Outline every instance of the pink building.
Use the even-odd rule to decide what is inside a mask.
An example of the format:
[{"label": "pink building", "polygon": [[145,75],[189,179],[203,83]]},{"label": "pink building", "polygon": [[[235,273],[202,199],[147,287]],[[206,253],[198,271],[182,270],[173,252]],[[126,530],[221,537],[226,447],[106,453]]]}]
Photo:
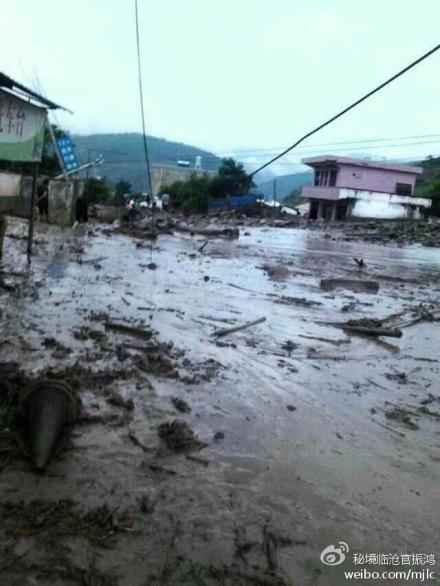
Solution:
[{"label": "pink building", "polygon": [[309,218],[313,219],[340,220],[348,217],[394,219],[399,218],[420,218],[422,208],[430,207],[431,200],[414,197],[414,190],[417,177],[422,174],[422,168],[414,166],[391,164],[366,160],[359,160],[343,157],[327,155],[303,159],[302,163],[311,166],[315,171],[314,185],[302,188],[301,195],[310,200]]}]

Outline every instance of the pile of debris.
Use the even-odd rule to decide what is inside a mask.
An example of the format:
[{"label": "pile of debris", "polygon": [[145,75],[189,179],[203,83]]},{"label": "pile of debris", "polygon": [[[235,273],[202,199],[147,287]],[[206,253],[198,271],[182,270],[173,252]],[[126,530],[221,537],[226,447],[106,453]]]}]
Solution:
[{"label": "pile of debris", "polygon": [[300,227],[315,230],[323,230],[336,238],[340,238],[348,242],[365,241],[378,244],[391,244],[404,245],[412,243],[418,243],[428,247],[440,247],[440,219],[434,218],[427,220],[379,220],[335,222],[324,223],[317,221],[302,221]]}]

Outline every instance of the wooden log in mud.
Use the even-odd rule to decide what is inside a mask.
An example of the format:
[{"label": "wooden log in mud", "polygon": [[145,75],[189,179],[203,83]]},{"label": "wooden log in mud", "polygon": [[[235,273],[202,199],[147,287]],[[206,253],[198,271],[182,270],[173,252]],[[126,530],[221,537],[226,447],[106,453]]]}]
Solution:
[{"label": "wooden log in mud", "polygon": [[364,335],[375,336],[375,337],[380,336],[400,338],[402,335],[402,331],[398,328],[392,328],[372,327],[352,325],[344,325],[343,327],[344,331],[356,333]]},{"label": "wooden log in mud", "polygon": [[216,331],[211,334],[215,337],[220,337],[233,333],[243,330],[258,324],[262,323],[267,320],[265,319],[267,318],[263,317],[248,323],[242,325],[236,326],[229,328],[221,329]]}]

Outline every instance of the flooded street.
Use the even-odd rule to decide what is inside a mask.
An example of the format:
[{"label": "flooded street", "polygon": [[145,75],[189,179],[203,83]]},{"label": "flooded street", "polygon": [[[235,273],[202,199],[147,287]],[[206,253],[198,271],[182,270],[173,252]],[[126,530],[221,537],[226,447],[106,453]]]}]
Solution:
[{"label": "flooded street", "polygon": [[[0,463],[1,516],[0,546],[0,582],[9,585],[79,584],[137,586],[161,584],[292,584],[325,586],[342,584],[341,572],[351,565],[332,567],[321,564],[320,553],[328,545],[344,541],[353,553],[438,553],[438,528],[440,520],[440,336],[438,322],[423,318],[416,320],[421,305],[431,312],[438,307],[440,291],[440,250],[417,245],[400,248],[334,240],[327,234],[295,229],[251,228],[241,231],[239,240],[208,239],[194,235],[162,235],[152,244],[94,225],[90,234],[44,226],[38,229],[31,268],[26,267],[24,223],[13,221],[2,267],[12,290],[0,290],[1,364],[15,364],[25,377],[54,376],[76,384],[82,403],[82,416],[43,475],[35,475],[23,453]],[[171,449],[158,434],[159,425],[177,419],[186,421],[205,448],[191,452]],[[404,332],[401,338],[372,338],[346,332],[340,325],[350,320],[388,318]],[[94,520],[66,526],[69,500],[76,514],[107,508],[113,525],[98,540],[89,536]],[[369,279],[379,282],[378,294],[321,290],[321,278]],[[220,337],[212,336],[216,330],[240,325],[265,317],[259,325]],[[153,330],[151,347],[119,326]],[[34,509],[40,519],[56,519],[50,527],[31,516]],[[360,270],[352,258],[362,258],[367,267]],[[21,501],[21,512],[10,512]],[[412,583],[382,580],[383,584]]]}]

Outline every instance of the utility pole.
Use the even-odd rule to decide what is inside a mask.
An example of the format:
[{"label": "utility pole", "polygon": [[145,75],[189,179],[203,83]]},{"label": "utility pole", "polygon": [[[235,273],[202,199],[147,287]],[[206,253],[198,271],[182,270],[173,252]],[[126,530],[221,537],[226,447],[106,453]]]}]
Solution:
[{"label": "utility pole", "polygon": [[[85,181],[87,182],[89,178],[89,174],[90,166],[88,166],[86,169],[86,174]],[[88,157],[87,164],[89,165],[91,160],[91,151],[89,147],[88,150]]]},{"label": "utility pole", "polygon": [[36,198],[37,188],[37,182],[39,166],[39,162],[35,162],[33,165],[32,186],[29,216],[28,236],[27,243],[27,250],[28,262],[32,253],[33,236],[34,226],[34,211]]},{"label": "utility pole", "polygon": [[274,178],[273,183],[273,205],[275,208],[276,200],[276,178]]}]

